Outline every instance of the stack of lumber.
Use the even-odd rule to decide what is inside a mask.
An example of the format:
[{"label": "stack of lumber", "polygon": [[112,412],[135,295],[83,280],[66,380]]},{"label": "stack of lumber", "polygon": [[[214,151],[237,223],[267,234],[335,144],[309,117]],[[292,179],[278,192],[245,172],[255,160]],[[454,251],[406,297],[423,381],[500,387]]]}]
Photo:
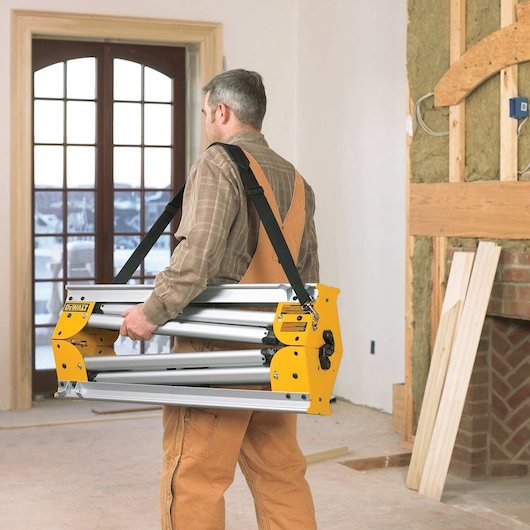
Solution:
[{"label": "stack of lumber", "polygon": [[498,245],[490,242],[480,242],[476,254],[472,252],[455,252],[453,259],[432,354],[431,362],[406,483],[409,488],[433,499],[440,501],[445,483],[470,381],[501,249]]}]

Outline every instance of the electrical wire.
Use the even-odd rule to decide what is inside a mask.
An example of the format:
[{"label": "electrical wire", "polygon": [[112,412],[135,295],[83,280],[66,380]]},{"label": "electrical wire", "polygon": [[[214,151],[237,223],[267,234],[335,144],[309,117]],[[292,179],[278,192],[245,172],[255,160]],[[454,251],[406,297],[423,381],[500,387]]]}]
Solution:
[{"label": "electrical wire", "polygon": [[[530,163],[528,163],[526,167],[522,170],[517,172],[521,177],[522,178],[529,174],[530,174]],[[528,117],[525,117],[519,124],[517,130],[517,134],[519,137],[522,128],[528,119]]]},{"label": "electrical wire", "polygon": [[449,131],[444,131],[438,132],[433,130],[425,123],[421,114],[421,102],[430,97],[434,96],[434,92],[432,92],[420,97],[414,106],[414,119],[416,123],[417,123],[429,134],[436,137],[441,137],[449,135]]}]

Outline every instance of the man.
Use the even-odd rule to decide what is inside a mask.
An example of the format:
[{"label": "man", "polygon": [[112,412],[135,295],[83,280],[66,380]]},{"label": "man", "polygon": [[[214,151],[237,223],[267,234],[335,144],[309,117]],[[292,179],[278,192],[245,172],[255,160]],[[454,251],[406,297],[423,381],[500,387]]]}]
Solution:
[{"label": "man", "polygon": [[[308,530],[316,528],[312,496],[305,478],[306,463],[296,441],[296,415],[287,413],[172,407],[164,407],[164,459],[161,483],[161,506],[162,528],[166,530],[222,530],[225,524],[224,493],[232,482],[238,461],[254,498],[259,529]],[[153,292],[147,300],[125,312],[120,333],[134,340],[150,339],[158,326],[175,317],[209,284],[246,282],[261,283],[286,281],[278,261],[269,261],[266,237],[260,235],[259,217],[243,186],[238,169],[222,146],[215,145],[203,152],[191,169],[184,196],[181,222],[175,236],[179,242],[166,269],[157,275]],[[290,247],[303,282],[317,282],[319,269],[314,221],[314,195],[308,184],[299,177],[292,165],[270,149],[260,130],[266,109],[266,97],[261,75],[251,71],[231,70],[216,76],[203,90],[205,127],[209,142],[235,143],[258,162],[272,190]],[[206,341],[177,338],[175,351],[199,351],[205,349],[234,349]]]}]

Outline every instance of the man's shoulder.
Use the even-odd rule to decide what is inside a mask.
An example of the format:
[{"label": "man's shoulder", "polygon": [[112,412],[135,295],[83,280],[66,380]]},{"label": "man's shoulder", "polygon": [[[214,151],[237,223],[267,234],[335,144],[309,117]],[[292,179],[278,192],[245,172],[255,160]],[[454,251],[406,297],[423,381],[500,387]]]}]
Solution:
[{"label": "man's shoulder", "polygon": [[220,169],[224,169],[225,167],[233,165],[233,163],[228,153],[225,148],[217,143],[211,145],[202,152],[197,159],[193,165],[195,168],[203,164],[206,164],[210,166],[219,168]]}]

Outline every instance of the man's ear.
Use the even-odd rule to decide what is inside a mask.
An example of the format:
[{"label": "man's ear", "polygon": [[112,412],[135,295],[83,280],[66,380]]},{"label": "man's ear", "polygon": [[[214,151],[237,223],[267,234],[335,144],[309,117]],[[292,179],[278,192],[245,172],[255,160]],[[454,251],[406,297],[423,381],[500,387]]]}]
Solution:
[{"label": "man's ear", "polygon": [[223,103],[219,103],[217,109],[217,113],[219,117],[222,124],[226,124],[229,120],[231,111],[229,107],[228,107]]}]

